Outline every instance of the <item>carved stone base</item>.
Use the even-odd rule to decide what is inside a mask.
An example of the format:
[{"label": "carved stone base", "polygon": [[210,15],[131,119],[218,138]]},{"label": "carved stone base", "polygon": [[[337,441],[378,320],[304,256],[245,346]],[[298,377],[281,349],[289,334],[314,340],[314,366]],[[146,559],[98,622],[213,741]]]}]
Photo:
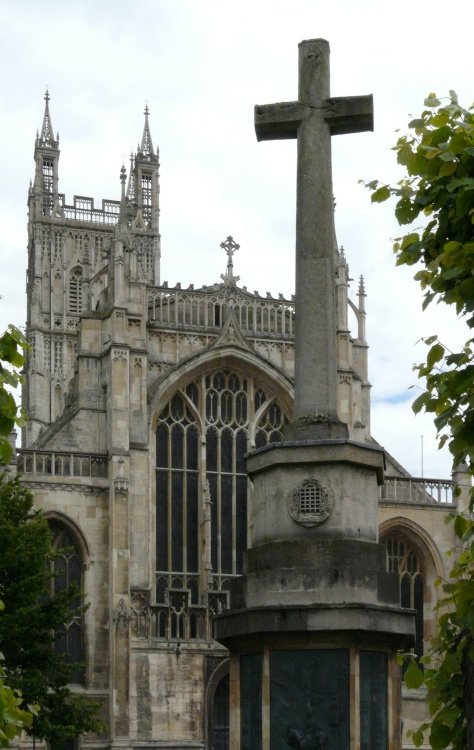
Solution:
[{"label": "carved stone base", "polygon": [[288,441],[298,441],[336,439],[347,439],[349,436],[348,425],[335,416],[320,414],[309,414],[300,416],[295,419],[285,427],[284,434],[284,439]]}]

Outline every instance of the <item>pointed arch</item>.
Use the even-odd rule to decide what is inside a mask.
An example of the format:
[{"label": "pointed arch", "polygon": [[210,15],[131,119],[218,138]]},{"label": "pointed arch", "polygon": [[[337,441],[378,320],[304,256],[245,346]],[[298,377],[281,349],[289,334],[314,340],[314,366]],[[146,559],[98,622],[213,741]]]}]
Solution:
[{"label": "pointed arch", "polygon": [[206,687],[205,703],[206,709],[206,732],[207,746],[213,750],[226,750],[229,746],[229,659],[225,659],[215,668],[210,677]]},{"label": "pointed arch", "polygon": [[289,378],[273,365],[252,351],[229,345],[217,349],[211,348],[190,356],[183,360],[175,367],[156,379],[149,387],[149,411],[151,432],[155,432],[157,415],[174,392],[183,384],[193,379],[196,375],[214,370],[218,361],[222,368],[234,368],[244,372],[248,371],[253,373],[275,396],[280,402],[287,413],[291,413],[294,395],[293,385]]},{"label": "pointed arch", "polygon": [[415,651],[419,657],[423,655],[424,641],[432,634],[434,626],[433,606],[438,595],[435,585],[436,579],[444,575],[444,565],[435,543],[426,530],[410,519],[399,516],[386,520],[381,526],[379,532],[381,542],[385,545],[387,552],[387,571],[398,573],[400,605],[416,609],[415,628]]},{"label": "pointed arch", "polygon": [[445,576],[445,567],[437,546],[428,532],[420,525],[414,521],[408,518],[400,516],[396,516],[386,520],[380,525],[379,534],[381,540],[391,534],[399,532],[406,536],[409,541],[414,544],[430,569],[430,573],[436,578]]},{"label": "pointed arch", "polygon": [[55,520],[70,528],[71,531],[75,536],[80,546],[85,569],[86,571],[89,567],[91,552],[85,536],[81,528],[77,524],[76,522],[63,512],[56,510],[49,509],[44,511],[43,512],[45,517],[48,521],[53,521]]},{"label": "pointed arch", "polygon": [[68,307],[70,313],[82,313],[82,289],[83,271],[81,265],[76,265],[69,271],[68,296]]},{"label": "pointed arch", "polygon": [[[157,603],[172,610],[171,600],[179,588],[190,607],[209,600],[217,594],[225,601],[231,580],[242,573],[243,551],[250,545],[252,488],[246,472],[245,454],[255,446],[255,435],[262,445],[282,439],[282,431],[291,414],[292,393],[289,381],[272,367],[251,352],[229,347],[223,347],[188,359],[156,382],[150,403],[151,446],[155,446],[151,469],[156,475],[155,521],[156,533],[156,591]],[[211,498],[205,506],[205,493]]]},{"label": "pointed arch", "polygon": [[82,545],[76,532],[75,525],[64,521],[64,517],[59,518],[62,514],[48,513],[46,517],[52,534],[52,544],[56,554],[52,564],[53,577],[51,583],[53,593],[57,594],[74,584],[79,592],[76,604],[71,607],[69,622],[55,632],[54,649],[58,654],[66,654],[68,663],[76,665],[71,678],[72,683],[83,684],[85,679],[84,663],[85,655],[85,626],[84,613],[81,608],[84,589],[84,573],[85,569]]}]

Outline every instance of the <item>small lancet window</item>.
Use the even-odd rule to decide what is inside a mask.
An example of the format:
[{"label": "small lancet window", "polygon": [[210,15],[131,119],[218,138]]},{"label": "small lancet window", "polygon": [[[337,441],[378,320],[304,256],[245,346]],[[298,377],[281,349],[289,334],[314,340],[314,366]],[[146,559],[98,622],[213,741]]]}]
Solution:
[{"label": "small lancet window", "polygon": [[70,272],[69,287],[69,311],[72,313],[78,313],[82,312],[82,270],[80,267],[76,267]]}]

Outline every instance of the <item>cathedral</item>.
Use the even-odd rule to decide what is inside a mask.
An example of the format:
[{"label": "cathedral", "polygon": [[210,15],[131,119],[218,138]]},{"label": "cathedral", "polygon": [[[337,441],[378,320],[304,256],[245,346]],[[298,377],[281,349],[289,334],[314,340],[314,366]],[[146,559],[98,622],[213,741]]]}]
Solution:
[{"label": "cathedral", "polygon": [[[128,171],[122,166],[118,199],[104,199],[98,207],[92,198],[76,195],[69,202],[59,190],[60,152],[46,93],[43,121],[34,145],[35,174],[28,193],[27,337],[30,345],[23,389],[23,405],[29,417],[16,456],[16,469],[50,522],[56,545],[68,548],[62,561],[70,580],[78,581],[90,608],[70,623],[66,644],[72,660],[84,663],[73,688],[99,700],[107,729],[102,736],[79,737],[75,749],[115,748],[227,750],[229,726],[229,675],[227,650],[213,638],[213,618],[228,607],[231,582],[242,573],[243,550],[252,546],[253,486],[246,473],[246,453],[279,440],[291,416],[293,398],[295,299],[248,291],[234,271],[238,243],[229,235],[216,250],[216,270],[205,287],[171,285],[160,279],[159,164],[146,107],[142,138]],[[443,521],[454,508],[453,481],[466,482],[462,474],[446,481],[414,478],[386,452],[384,481],[379,498],[379,537],[386,547],[387,570],[399,574],[400,605],[416,610],[416,650],[420,655],[434,627],[435,580],[450,569],[446,554],[454,544],[453,532]],[[354,296],[349,296],[349,270],[344,254],[335,243],[338,381],[338,414],[355,442],[376,444],[370,429],[370,391],[364,286],[362,278]],[[402,690],[402,720],[405,734],[425,717],[426,694]]]}]

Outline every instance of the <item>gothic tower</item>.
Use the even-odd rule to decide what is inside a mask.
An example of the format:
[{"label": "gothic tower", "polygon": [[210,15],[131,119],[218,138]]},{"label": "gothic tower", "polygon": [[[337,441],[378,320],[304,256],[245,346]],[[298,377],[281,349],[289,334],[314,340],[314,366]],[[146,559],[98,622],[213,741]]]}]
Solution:
[{"label": "gothic tower", "polygon": [[[130,279],[142,279],[144,283],[155,284],[159,283],[160,245],[159,222],[159,161],[152,144],[147,106],[142,141],[132,158],[128,190],[122,201],[105,199],[98,208],[91,197],[75,196],[71,205],[66,203],[65,195],[59,192],[59,136],[54,137],[49,105],[50,96],[46,91],[43,124],[35,142],[35,177],[28,194],[28,231],[27,336],[32,348],[28,359],[26,384],[23,390],[23,404],[30,417],[23,440],[25,446],[33,445],[48,426],[62,415],[70,400],[78,353],[78,331],[81,317],[101,305],[111,303],[109,284],[111,270],[109,259],[114,250],[118,236],[126,237],[126,273]],[[123,168],[120,178],[125,181]]]}]

